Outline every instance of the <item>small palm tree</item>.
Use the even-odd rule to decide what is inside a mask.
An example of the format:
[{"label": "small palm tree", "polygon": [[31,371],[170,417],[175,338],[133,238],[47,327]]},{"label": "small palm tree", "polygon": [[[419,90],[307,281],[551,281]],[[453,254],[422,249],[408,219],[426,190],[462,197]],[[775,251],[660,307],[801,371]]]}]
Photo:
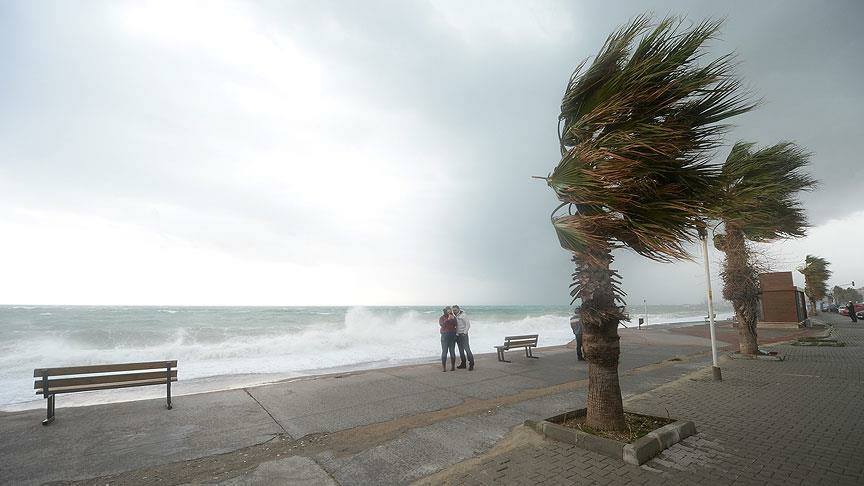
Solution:
[{"label": "small palm tree", "polygon": [[[625,424],[617,369],[620,351],[617,329],[621,320],[627,320],[619,274],[611,268],[613,249],[627,247],[646,257],[663,262],[689,257],[683,245],[694,240],[703,214],[705,196],[717,171],[707,163],[708,153],[718,146],[724,127],[719,122],[753,108],[739,92],[740,83],[729,75],[733,59],[728,54],[702,66],[697,66],[705,42],[715,36],[722,22],[709,20],[685,29],[680,19],[668,18],[651,27],[649,17],[641,16],[608,37],[604,46],[590,65],[580,64],[572,75],[563,98],[559,120],[561,160],[546,180],[562,203],[553,214],[552,222],[562,246],[571,252],[575,268],[570,296],[581,300],[580,315],[583,323],[585,356],[590,365],[586,425],[599,430],[624,430]],[[569,209],[566,215],[555,216],[565,206]]]},{"label": "small palm tree", "polygon": [[712,211],[723,224],[725,233],[715,236],[715,246],[726,254],[721,276],[724,282],[723,297],[732,302],[739,331],[739,351],[743,354],[756,354],[758,350],[756,326],[760,286],[749,242],[768,242],[780,239],[804,236],[807,225],[805,211],[796,198],[799,191],[815,189],[816,181],[802,171],[809,161],[810,155],[792,143],[784,142],[754,151],[754,143],[738,142],[733,148],[723,165]]},{"label": "small palm tree", "polygon": [[828,291],[827,282],[832,273],[828,268],[830,264],[826,259],[813,255],[807,255],[804,264],[797,270],[805,276],[805,291],[811,304],[811,312],[813,316],[817,313],[816,306],[816,302],[822,300]]}]

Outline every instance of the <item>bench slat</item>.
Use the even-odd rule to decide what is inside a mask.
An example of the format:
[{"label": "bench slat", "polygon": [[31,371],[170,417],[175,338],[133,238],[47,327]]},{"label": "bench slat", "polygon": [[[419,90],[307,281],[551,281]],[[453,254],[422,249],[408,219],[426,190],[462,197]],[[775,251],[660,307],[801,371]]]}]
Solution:
[{"label": "bench slat", "polygon": [[[143,380],[160,379],[165,383],[167,371],[157,371],[155,372],[125,373],[123,374],[97,375],[71,378],[49,379],[48,384],[49,391],[57,387],[100,384],[129,382]],[[34,381],[34,389],[42,389],[42,380],[38,379]],[[172,380],[177,378],[177,370],[172,368],[171,373]]]},{"label": "bench slat", "polygon": [[[164,379],[148,380],[140,380],[132,382],[116,383],[112,383],[97,385],[90,385],[68,386],[55,389],[49,386],[49,393],[54,394],[89,391],[141,386],[154,385],[166,385],[166,380]],[[36,394],[42,394],[41,389],[36,391]],[[176,382],[177,378],[172,378],[171,382]]]},{"label": "bench slat", "polygon": [[132,371],[136,370],[157,369],[166,368],[170,365],[173,369],[177,367],[177,360],[164,360],[166,361],[143,362],[85,366],[69,367],[49,368],[35,369],[33,377],[40,377],[44,374],[51,376],[59,376],[106,372]]},{"label": "bench slat", "polygon": [[517,341],[511,341],[505,342],[505,346],[513,347],[514,346],[522,346],[526,345],[531,346],[536,346],[537,342],[536,340],[521,340]]},{"label": "bench slat", "polygon": [[536,334],[534,335],[527,335],[511,336],[507,336],[506,335],[505,340],[509,340],[530,339],[535,339],[539,337],[540,336]]}]

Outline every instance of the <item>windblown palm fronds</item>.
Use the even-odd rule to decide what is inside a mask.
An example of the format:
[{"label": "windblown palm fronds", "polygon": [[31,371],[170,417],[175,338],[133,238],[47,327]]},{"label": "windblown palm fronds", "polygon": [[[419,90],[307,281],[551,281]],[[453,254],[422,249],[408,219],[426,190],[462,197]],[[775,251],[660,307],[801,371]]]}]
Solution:
[{"label": "windblown palm fronds", "polygon": [[797,270],[805,276],[805,292],[811,304],[811,313],[816,314],[816,302],[824,298],[828,291],[828,287],[827,283],[832,273],[828,268],[830,264],[826,259],[813,255],[807,255],[805,258],[805,263]]},{"label": "windblown palm fronds", "polygon": [[744,354],[755,354],[758,350],[756,325],[760,287],[748,242],[766,242],[778,239],[804,236],[807,225],[805,210],[797,199],[798,192],[815,188],[817,182],[803,171],[811,155],[788,141],[753,151],[754,143],[738,142],[733,148],[722,167],[719,184],[712,200],[711,214],[724,223],[725,234],[715,236],[715,246],[726,254],[722,276],[724,282],[723,297],[733,303],[739,330],[739,351]]},{"label": "windblown palm fronds", "polygon": [[703,56],[702,45],[716,34],[720,21],[705,21],[688,31],[681,31],[681,20],[667,17],[651,31],[648,18],[643,16],[611,35],[593,63],[585,69],[582,63],[571,78],[563,100],[559,120],[559,134],[562,159],[547,181],[562,202],[572,204],[576,215],[557,217],[553,221],[563,247],[578,252],[597,247],[598,239],[614,247],[626,246],[649,258],[664,261],[688,257],[683,243],[693,240],[705,193],[709,188],[714,169],[706,164],[711,149],[716,148],[726,127],[719,122],[753,108],[740,92],[740,82],[730,76],[733,59],[727,54],[701,67],[694,63]]},{"label": "windblown palm fronds", "polygon": [[713,209],[719,219],[742,230],[747,241],[764,242],[785,238],[804,236],[807,225],[806,212],[797,199],[799,192],[814,189],[817,182],[803,171],[809,162],[810,154],[790,142],[784,142],[754,151],[755,144],[750,142],[737,142],[722,167],[717,203]]},{"label": "windblown palm fronds", "polygon": [[660,261],[688,258],[685,243],[695,240],[705,211],[705,200],[718,170],[707,163],[711,150],[716,148],[726,127],[720,123],[753,107],[740,92],[740,82],[730,76],[733,60],[730,54],[700,65],[696,63],[704,57],[703,45],[717,34],[720,21],[706,21],[687,28],[681,19],[667,18],[652,26],[650,18],[642,15],[610,36],[592,63],[581,62],[568,82],[559,117],[560,162],[545,180],[568,211],[563,215],[553,214],[552,221],[562,247],[573,252],[574,270],[570,296],[581,301],[580,311],[585,337],[585,355],[589,363],[589,387],[586,425],[603,430],[623,430],[624,424],[617,370],[620,351],[617,328],[624,316],[619,274],[611,268],[613,249],[627,247],[646,257]]}]

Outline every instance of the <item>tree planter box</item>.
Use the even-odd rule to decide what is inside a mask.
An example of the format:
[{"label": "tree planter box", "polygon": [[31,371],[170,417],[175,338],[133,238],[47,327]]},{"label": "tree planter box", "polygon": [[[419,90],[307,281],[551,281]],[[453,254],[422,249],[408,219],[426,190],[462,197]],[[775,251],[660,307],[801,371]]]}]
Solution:
[{"label": "tree planter box", "polygon": [[695,423],[689,421],[677,421],[661,427],[651,432],[629,444],[615,440],[587,433],[577,429],[563,426],[558,424],[566,419],[583,417],[587,414],[585,408],[559,415],[546,420],[536,421],[527,420],[525,424],[546,437],[560,442],[569,443],[637,466],[646,462],[671,446],[696,433]]},{"label": "tree planter box", "polygon": [[771,361],[784,361],[784,357],[778,354],[766,354],[748,355],[742,354],[738,352],[729,353],[729,357],[733,359],[758,360]]}]

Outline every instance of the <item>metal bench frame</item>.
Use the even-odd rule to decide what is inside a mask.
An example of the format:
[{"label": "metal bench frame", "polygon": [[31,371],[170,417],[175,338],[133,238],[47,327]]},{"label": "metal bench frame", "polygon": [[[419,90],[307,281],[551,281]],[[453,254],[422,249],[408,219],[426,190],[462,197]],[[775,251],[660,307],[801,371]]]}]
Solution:
[{"label": "metal bench frame", "polygon": [[500,346],[495,346],[497,353],[499,362],[512,362],[505,359],[504,352],[511,349],[525,348],[526,359],[527,358],[539,359],[539,357],[533,356],[532,348],[537,347],[539,335],[533,335],[507,336],[505,338],[504,344]]},{"label": "metal bench frame", "polygon": [[[171,381],[177,381],[177,360],[162,361],[130,363],[38,369],[34,369],[34,389],[47,400],[47,408],[46,419],[42,421],[43,426],[51,424],[55,418],[55,394],[64,393],[166,384],[167,409],[172,409],[171,392]],[[127,371],[134,371],[134,373],[121,373]],[[142,372],[142,370],[161,370]],[[50,379],[59,376],[67,377]]]}]

